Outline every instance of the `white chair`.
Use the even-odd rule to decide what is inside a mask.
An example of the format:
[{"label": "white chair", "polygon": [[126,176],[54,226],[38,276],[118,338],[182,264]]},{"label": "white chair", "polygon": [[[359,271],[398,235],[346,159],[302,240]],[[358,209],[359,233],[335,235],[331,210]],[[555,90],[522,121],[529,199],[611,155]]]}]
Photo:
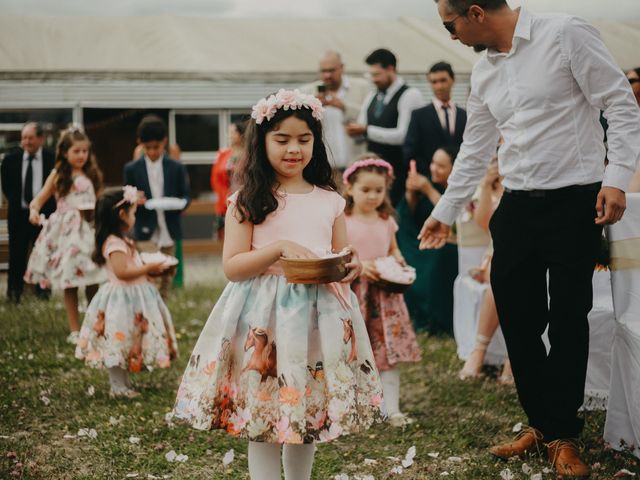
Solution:
[{"label": "white chair", "polygon": [[612,266],[612,284],[616,326],[614,334],[611,364],[611,379],[604,438],[615,450],[628,449],[640,459],[640,194],[627,194],[627,209],[621,222],[609,228],[608,233],[611,248]]}]

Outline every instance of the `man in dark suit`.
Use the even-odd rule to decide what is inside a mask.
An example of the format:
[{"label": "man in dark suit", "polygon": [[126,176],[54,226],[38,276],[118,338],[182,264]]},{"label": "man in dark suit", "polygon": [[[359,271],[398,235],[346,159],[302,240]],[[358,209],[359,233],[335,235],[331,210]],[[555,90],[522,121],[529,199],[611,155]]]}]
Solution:
[{"label": "man in dark suit", "polygon": [[[185,199],[188,205],[190,198],[188,174],[183,164],[170,158],[166,153],[167,137],[167,129],[163,120],[154,115],[148,115],[142,119],[137,131],[138,141],[143,146],[143,156],[125,165],[124,172],[125,184],[134,186],[144,193],[144,199],[168,197],[175,197]],[[151,210],[144,208],[137,209],[134,231],[135,238],[139,243],[139,248],[144,251],[159,250],[168,255],[175,255],[175,241],[182,239],[181,210]],[[166,300],[171,279],[171,275],[162,275],[160,283],[160,292]]]},{"label": "man in dark suit", "polygon": [[450,64],[442,61],[433,65],[427,74],[427,78],[431,85],[434,96],[432,102],[425,106],[413,111],[404,144],[403,151],[406,168],[411,160],[416,160],[417,171],[429,177],[429,165],[435,151],[440,147],[450,145],[460,147],[467,117],[465,110],[455,105],[451,98],[451,94],[455,79],[455,75]]},{"label": "man in dark suit", "polygon": [[[21,298],[24,287],[23,277],[26,269],[29,250],[35,241],[40,231],[40,227],[33,226],[29,221],[29,204],[34,197],[39,192],[54,166],[54,153],[43,147],[44,139],[43,129],[38,123],[30,122],[24,125],[21,134],[21,149],[7,155],[3,160],[0,171],[2,190],[8,201],[9,264],[7,296],[9,300],[18,303]],[[45,205],[41,211],[47,216],[55,210],[55,199],[51,198]],[[39,297],[47,298],[50,292],[36,287],[36,292]]]}]

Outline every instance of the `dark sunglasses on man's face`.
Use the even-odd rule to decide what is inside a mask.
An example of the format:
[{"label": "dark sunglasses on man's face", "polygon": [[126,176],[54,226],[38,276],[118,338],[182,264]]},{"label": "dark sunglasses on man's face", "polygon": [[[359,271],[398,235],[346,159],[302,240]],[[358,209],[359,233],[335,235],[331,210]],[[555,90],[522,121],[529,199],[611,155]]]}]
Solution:
[{"label": "dark sunglasses on man's face", "polygon": [[455,23],[457,19],[467,14],[469,9],[465,10],[465,11],[449,21],[444,21],[443,24],[444,28],[452,35],[456,35],[456,27]]},{"label": "dark sunglasses on man's face", "polygon": [[628,79],[630,84],[632,84],[640,82],[640,78],[630,78]]}]

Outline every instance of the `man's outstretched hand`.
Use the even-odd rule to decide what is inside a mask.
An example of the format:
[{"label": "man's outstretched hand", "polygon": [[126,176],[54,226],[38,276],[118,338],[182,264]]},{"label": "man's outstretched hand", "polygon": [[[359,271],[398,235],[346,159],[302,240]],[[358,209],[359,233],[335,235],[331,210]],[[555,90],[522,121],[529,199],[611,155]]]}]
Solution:
[{"label": "man's outstretched hand", "polygon": [[431,249],[438,249],[443,247],[449,237],[451,228],[450,226],[443,223],[430,216],[425,222],[418,236],[420,241],[419,248],[420,250]]}]

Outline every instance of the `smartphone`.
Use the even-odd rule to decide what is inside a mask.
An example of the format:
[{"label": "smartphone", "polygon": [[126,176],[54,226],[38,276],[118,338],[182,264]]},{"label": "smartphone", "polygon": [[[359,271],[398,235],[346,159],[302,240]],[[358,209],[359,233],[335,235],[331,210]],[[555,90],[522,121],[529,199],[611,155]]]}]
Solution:
[{"label": "smartphone", "polygon": [[323,84],[319,84],[321,85],[317,85],[317,90],[318,94],[321,94],[326,92],[326,86]]}]

